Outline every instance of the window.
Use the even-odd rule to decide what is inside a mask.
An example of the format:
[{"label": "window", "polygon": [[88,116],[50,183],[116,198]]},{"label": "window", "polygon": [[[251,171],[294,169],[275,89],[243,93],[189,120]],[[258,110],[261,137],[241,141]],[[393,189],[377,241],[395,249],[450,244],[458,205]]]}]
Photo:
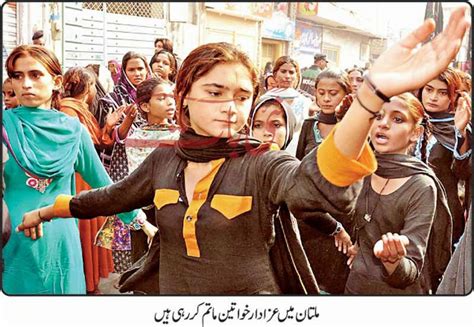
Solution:
[{"label": "window", "polygon": [[326,54],[328,60],[334,64],[334,65],[339,66],[339,59],[340,47],[328,44],[323,44],[323,48],[322,50],[323,54]]}]

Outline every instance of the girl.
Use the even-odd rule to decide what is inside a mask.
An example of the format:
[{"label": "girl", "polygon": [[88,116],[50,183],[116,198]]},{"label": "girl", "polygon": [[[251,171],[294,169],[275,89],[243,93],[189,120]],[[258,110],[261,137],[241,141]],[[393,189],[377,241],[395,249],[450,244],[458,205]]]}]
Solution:
[{"label": "girl", "polygon": [[[250,124],[251,135],[262,142],[275,144],[283,151],[291,141],[296,122],[291,110],[284,101],[274,96],[266,94],[259,101],[250,114]],[[334,242],[339,251],[344,250],[345,254],[348,247],[352,245],[350,237],[340,223],[328,214],[314,212],[310,217],[306,217],[305,221],[311,221],[316,229],[327,235],[334,237]],[[320,284],[321,289],[326,289],[327,292],[334,292],[323,285],[320,278],[316,278]],[[283,206],[280,209],[280,214],[286,213],[287,208]],[[322,250],[321,242],[317,242],[318,246],[318,255]],[[344,256],[341,255],[341,264],[345,269],[345,263]],[[311,247],[305,251],[313,253]],[[310,261],[314,271],[315,263]],[[327,266],[328,262],[320,259]],[[329,244],[334,250],[334,244]],[[331,274],[337,274],[333,269]]]},{"label": "girl", "polygon": [[[176,108],[173,91],[173,87],[171,82],[158,78],[153,78],[140,83],[137,89],[137,103],[142,114],[148,122],[137,129],[125,140],[125,146],[127,155],[129,172],[131,173],[136,170],[139,166],[163,140],[175,140],[179,138],[179,131],[178,126],[174,124],[174,119]],[[147,240],[144,234],[133,229],[131,231],[131,260],[134,262],[144,255],[147,249]],[[154,221],[154,204],[143,208],[144,211],[152,222]]]},{"label": "girl", "polygon": [[[160,231],[160,293],[165,294],[246,294],[297,293],[289,286],[299,286],[299,292],[318,292],[314,280],[305,283],[303,288],[295,273],[290,279],[284,273],[298,265],[278,265],[283,262],[272,256],[274,241],[280,238],[281,233],[274,234],[276,226],[273,219],[277,207],[284,202],[297,218],[315,208],[335,214],[349,213],[361,184],[353,182],[375,170],[375,161],[366,141],[373,114],[377,113],[383,102],[365,83],[359,91],[358,98],[340,124],[318,149],[311,152],[301,162],[282,151],[266,151],[268,147],[251,139],[236,136],[247,120],[258,85],[258,74],[248,57],[234,46],[226,43],[205,44],[193,50],[184,61],[178,75],[176,88],[178,119],[182,132],[176,146],[160,148],[153,152],[133,174],[115,185],[76,196],[59,196],[55,206],[44,207],[26,214],[19,231],[39,224],[38,212],[43,219],[75,216],[85,218],[100,214],[110,214],[117,210],[142,206],[154,201],[156,218]],[[455,54],[459,42],[469,24],[463,7],[452,14],[447,30],[434,40],[443,45],[442,51],[428,43],[419,49],[415,49],[420,40],[425,38],[434,30],[434,21],[428,20],[417,30],[378,58],[372,67],[371,75],[376,85],[383,85],[382,93],[393,95],[423,84],[448,64]],[[293,264],[300,262],[294,252],[302,247],[298,241],[296,229],[285,229],[287,245],[285,249],[291,252]],[[395,82],[391,77],[395,72],[399,77]]]},{"label": "girl", "polygon": [[[51,204],[59,193],[74,194],[74,172],[78,172],[91,187],[101,187],[112,183],[99,161],[89,134],[79,121],[56,110],[62,84],[61,67],[55,55],[44,47],[24,45],[14,49],[6,61],[7,72],[12,81],[12,85],[21,106],[3,113],[3,140],[9,151],[9,159],[4,166],[5,182],[4,199],[9,208],[12,225],[19,223],[24,213],[36,207]],[[3,273],[3,290],[9,294],[84,294],[86,290],[79,235],[75,220],[58,221],[43,227],[41,223],[37,229],[27,229],[25,234],[12,234],[7,245],[3,248],[3,258],[5,262],[5,269]],[[131,219],[136,216],[136,212],[123,215],[124,219]],[[31,237],[34,241],[24,236]]]},{"label": "girl", "polygon": [[350,94],[352,90],[347,76],[344,72],[327,69],[319,74],[315,82],[315,88],[316,102],[320,110],[316,117],[307,119],[304,121],[296,153],[296,157],[301,160],[306,154],[319,145],[322,141],[332,130],[337,122],[336,113],[338,109],[344,111],[348,110],[340,107],[346,95]]},{"label": "girl", "polygon": [[[347,232],[351,230],[351,222],[347,216],[333,217],[326,212],[316,211],[312,215],[298,221],[298,225],[305,250],[314,273],[323,291],[332,294],[340,294],[344,292],[344,284],[348,274],[348,269],[345,263],[345,254],[348,247],[352,245],[350,238]],[[296,157],[301,159],[314,148],[319,146],[325,137],[331,133],[337,121],[336,112],[346,96],[351,93],[351,86],[345,72],[326,69],[318,75],[315,81],[315,93],[317,104],[320,110],[317,116],[304,121],[297,148]]]},{"label": "girl", "polygon": [[450,243],[451,219],[444,190],[439,181],[428,166],[408,153],[424,131],[425,135],[429,132],[421,126],[424,115],[422,104],[409,92],[398,96],[392,97],[390,102],[385,104],[375,121],[370,132],[370,138],[377,154],[378,169],[373,175],[366,178],[355,209],[355,234],[356,246],[351,249],[349,264],[352,264],[346,287],[346,294],[423,294],[434,293],[451,255]]},{"label": "girl", "polygon": [[15,108],[19,106],[19,103],[15,93],[12,86],[12,82],[10,78],[7,78],[3,83],[2,87],[2,91],[4,103],[4,108],[6,109],[10,109]]},{"label": "girl", "polygon": [[[89,134],[96,149],[99,150],[102,144],[112,146],[113,140],[108,136],[107,125],[101,130],[96,119],[89,110],[89,107],[92,103],[96,94],[96,75],[90,70],[85,68],[73,67],[66,72],[64,76],[63,86],[64,90],[63,97],[60,101],[60,111],[70,116],[75,117],[85,126]],[[94,243],[96,235],[105,221],[105,217],[98,217],[90,220],[79,220],[79,227],[86,282],[86,289],[88,293],[98,292],[98,285],[101,277],[106,279],[113,268],[112,252],[110,250],[95,246]],[[91,188],[83,179],[79,173],[76,173],[76,194],[84,190],[90,190]]]},{"label": "girl", "polygon": [[[118,118],[118,122],[110,136],[114,141],[111,154],[109,150],[104,150],[101,154],[104,164],[108,170],[111,179],[116,182],[121,180],[129,175],[127,157],[124,144],[124,141],[128,134],[146,122],[141,113],[137,111],[136,102],[136,87],[142,82],[149,78],[151,73],[145,57],[143,55],[130,51],[123,56],[122,63],[122,69],[119,84],[115,87],[113,92],[108,94],[100,100],[100,110],[103,114],[114,112],[116,117],[111,117],[111,119]],[[130,235],[128,227],[123,224],[120,220],[115,219],[113,223],[115,226],[115,240],[121,239],[122,245],[113,252],[115,270],[119,273],[127,269],[131,264],[129,242],[130,244]]]},{"label": "girl", "polygon": [[279,96],[284,99],[290,106],[297,120],[297,124],[293,141],[287,149],[288,153],[295,155],[298,140],[304,119],[308,118],[311,108],[312,100],[310,95],[306,96],[302,94],[298,88],[300,81],[300,69],[298,63],[288,56],[282,56],[276,60],[273,70],[273,75],[278,86],[278,89],[273,92],[280,92]]},{"label": "girl", "polygon": [[160,50],[154,54],[150,61],[150,65],[152,72],[156,74],[159,77],[163,79],[168,81],[175,82],[175,78],[177,71],[177,64],[176,59],[173,54],[164,50]]},{"label": "girl", "polygon": [[[464,230],[465,220],[461,201],[458,195],[458,183],[461,176],[453,169],[453,165],[456,160],[454,154],[456,147],[456,133],[454,123],[454,114],[456,106],[457,92],[461,86],[461,81],[456,73],[452,68],[448,68],[438,76],[424,85],[419,93],[419,98],[422,103],[425,110],[429,117],[429,121],[433,127],[433,132],[427,141],[426,152],[429,164],[431,165],[436,175],[441,181],[446,190],[448,197],[448,201],[453,220],[453,244],[457,243]],[[421,142],[419,142],[416,151],[417,156],[423,160],[421,156]],[[469,138],[463,138],[464,146],[467,146]]]}]

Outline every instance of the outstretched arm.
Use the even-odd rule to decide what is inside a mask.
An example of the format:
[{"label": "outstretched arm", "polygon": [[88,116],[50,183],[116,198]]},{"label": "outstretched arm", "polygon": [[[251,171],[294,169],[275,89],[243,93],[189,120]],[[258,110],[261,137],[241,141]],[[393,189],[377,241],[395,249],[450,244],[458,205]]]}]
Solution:
[{"label": "outstretched arm", "polygon": [[[470,16],[466,13],[469,8],[466,4],[452,12],[446,29],[430,42],[418,48],[421,43],[428,38],[435,28],[435,23],[433,19],[429,19],[405,38],[384,52],[374,63],[368,74],[375,85],[388,98],[421,87],[444,71],[459,50],[464,35],[470,24]],[[372,92],[365,80],[358,92],[359,102],[356,98],[335,133],[335,143],[340,152],[350,158],[357,159],[360,155],[372,123],[372,115],[362,107],[360,101],[373,112],[378,113],[384,102]]]}]

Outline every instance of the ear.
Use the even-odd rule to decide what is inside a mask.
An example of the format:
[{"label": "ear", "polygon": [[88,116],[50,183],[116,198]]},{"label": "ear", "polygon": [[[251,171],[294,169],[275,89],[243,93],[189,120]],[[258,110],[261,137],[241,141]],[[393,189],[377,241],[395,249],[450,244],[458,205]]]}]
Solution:
[{"label": "ear", "polygon": [[140,107],[143,111],[148,113],[149,111],[150,113],[150,107],[149,103],[148,103],[144,102],[146,103],[140,104]]},{"label": "ear", "polygon": [[59,91],[61,89],[63,82],[63,77],[60,75],[56,75],[58,76],[54,76],[53,79],[54,87],[52,88],[56,91]]},{"label": "ear", "polygon": [[416,143],[420,137],[423,133],[424,131],[424,127],[420,125],[420,126],[415,127],[414,131],[413,131],[411,136],[410,138],[410,142],[412,143]]}]

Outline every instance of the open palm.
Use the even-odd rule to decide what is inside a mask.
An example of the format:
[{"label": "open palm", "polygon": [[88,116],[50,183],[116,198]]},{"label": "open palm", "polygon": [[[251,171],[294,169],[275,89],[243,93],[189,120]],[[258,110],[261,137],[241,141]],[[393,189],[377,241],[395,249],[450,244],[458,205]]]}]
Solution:
[{"label": "open palm", "polygon": [[455,56],[460,48],[463,36],[470,25],[470,19],[465,18],[468,8],[466,4],[452,12],[446,29],[430,42],[418,47],[422,42],[428,38],[435,28],[435,24],[433,19],[428,19],[419,27],[402,40],[384,52],[374,63],[369,73],[375,85],[385,94],[390,97],[404,92],[413,90],[421,87],[444,71],[451,61]]}]

